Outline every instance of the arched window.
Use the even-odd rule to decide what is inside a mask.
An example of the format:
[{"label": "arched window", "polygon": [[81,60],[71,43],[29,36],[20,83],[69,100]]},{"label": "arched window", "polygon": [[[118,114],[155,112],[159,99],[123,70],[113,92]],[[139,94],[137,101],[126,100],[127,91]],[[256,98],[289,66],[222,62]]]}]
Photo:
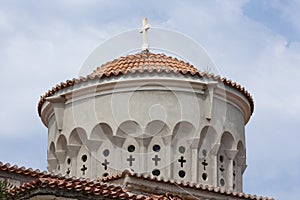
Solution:
[{"label": "arched window", "polygon": [[230,157],[231,153],[232,148],[233,150],[234,139],[230,132],[224,132],[222,135],[220,143],[220,146],[217,158],[218,166],[217,164],[218,176],[218,185],[219,187],[228,188],[232,187],[232,181],[231,183],[232,173],[232,169],[230,169],[231,165],[229,164],[232,162],[232,158]]},{"label": "arched window", "polygon": [[209,169],[213,169],[216,165],[216,161],[214,149],[217,142],[217,134],[216,130],[212,127],[208,126],[205,126],[201,131],[200,136],[200,140],[198,150],[198,155],[199,159],[198,166],[198,179],[199,181],[204,183],[205,184],[213,184],[213,171]]},{"label": "arched window", "polygon": [[99,145],[97,149],[97,152],[94,157],[92,157],[94,165],[98,166],[97,167],[97,174],[99,177],[106,176],[115,172],[116,167],[118,167],[119,163],[115,161],[121,159],[119,158],[115,158],[115,149],[112,142],[113,134],[112,128],[107,124],[105,123],[98,123],[93,129],[91,133],[90,140]]},{"label": "arched window", "polygon": [[69,137],[69,142],[68,147],[69,151],[68,155],[70,159],[68,160],[67,161],[66,165],[67,167],[66,172],[72,175],[75,175],[81,177],[86,177],[88,172],[90,169],[89,165],[90,153],[86,145],[87,145],[87,135],[84,129],[80,128],[74,128]]},{"label": "arched window", "polygon": [[130,169],[135,172],[140,172],[144,171],[143,154],[142,155],[140,149],[143,144],[143,135],[142,130],[140,126],[137,122],[130,120],[129,120],[120,124],[117,131],[116,136],[125,138],[123,145],[122,143],[121,153],[122,165],[118,168],[125,169]]},{"label": "arched window", "polygon": [[172,162],[173,176],[175,179],[191,181],[191,177],[192,175],[191,171],[192,163],[192,152],[189,140],[190,140],[196,137],[196,130],[194,126],[190,123],[186,121],[181,121],[176,124],[173,130],[172,135],[172,143],[171,141],[172,149],[171,160]]},{"label": "arched window", "polygon": [[154,176],[162,176],[167,175],[167,171],[170,170],[170,150],[169,145],[165,145],[170,142],[166,138],[167,135],[170,135],[170,131],[168,127],[164,122],[157,120],[148,123],[145,129],[145,140],[151,139],[151,140],[149,144],[147,144],[147,151],[144,157],[146,165],[146,170]]},{"label": "arched window", "polygon": [[66,160],[67,154],[67,141],[64,135],[60,135],[57,140],[56,145],[56,150],[55,154],[57,159],[58,159],[57,171],[64,174],[65,167],[64,165]]},{"label": "arched window", "polygon": [[48,160],[47,158],[48,164],[48,171],[53,172],[54,172],[58,169],[57,168],[58,161],[55,154],[55,146],[54,142],[51,142],[51,143],[48,150]]}]

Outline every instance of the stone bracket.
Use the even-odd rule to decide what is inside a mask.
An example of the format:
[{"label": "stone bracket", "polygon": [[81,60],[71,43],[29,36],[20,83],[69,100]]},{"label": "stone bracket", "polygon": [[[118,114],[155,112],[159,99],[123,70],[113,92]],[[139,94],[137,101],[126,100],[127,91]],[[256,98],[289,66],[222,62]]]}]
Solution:
[{"label": "stone bracket", "polygon": [[144,135],[140,137],[135,137],[135,139],[138,143],[140,146],[144,146],[144,147],[148,146],[152,139],[153,138],[148,136],[148,135]]},{"label": "stone bracket", "polygon": [[56,120],[57,127],[59,131],[61,131],[63,126],[63,119],[64,115],[65,101],[66,101],[65,97],[61,96],[55,96],[51,97],[48,97],[46,100],[50,102],[52,104]]},{"label": "stone bracket", "polygon": [[224,150],[227,157],[231,160],[233,160],[237,154],[238,152],[238,150],[233,150],[227,149],[225,150]]},{"label": "stone bracket", "polygon": [[211,120],[212,110],[213,105],[214,89],[216,88],[217,84],[217,82],[212,82],[207,84],[207,92],[205,102],[206,102],[205,111],[205,117],[207,120]]}]

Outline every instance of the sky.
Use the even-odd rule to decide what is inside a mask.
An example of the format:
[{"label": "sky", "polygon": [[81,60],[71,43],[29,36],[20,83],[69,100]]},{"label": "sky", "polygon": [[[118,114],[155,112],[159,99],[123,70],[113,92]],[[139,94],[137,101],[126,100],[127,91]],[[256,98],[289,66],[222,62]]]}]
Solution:
[{"label": "sky", "polygon": [[12,0],[8,1],[0,0],[0,88],[1,92],[0,105],[0,162],[46,170],[47,138],[47,129],[42,123],[37,112],[37,104],[41,95],[58,83],[76,77],[84,60],[96,47],[113,36],[125,31],[140,28],[141,20],[146,16],[151,25],[176,31],[188,36],[205,48],[217,66],[222,75],[241,84],[252,94],[255,104],[255,109],[251,119],[246,127],[247,159],[248,166],[244,174],[244,192],[282,199],[300,199],[300,152],[299,148],[300,100],[299,86],[300,66],[300,0],[233,0],[185,1],[177,0],[167,1],[117,0],[113,1],[103,0],[64,0],[42,1],[33,0],[21,1]]}]

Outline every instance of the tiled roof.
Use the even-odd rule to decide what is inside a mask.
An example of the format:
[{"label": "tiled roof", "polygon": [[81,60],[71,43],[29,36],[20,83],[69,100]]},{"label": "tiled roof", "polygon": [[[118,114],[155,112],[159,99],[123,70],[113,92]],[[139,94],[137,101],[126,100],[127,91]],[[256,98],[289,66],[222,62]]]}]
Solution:
[{"label": "tiled roof", "polygon": [[33,177],[35,180],[23,184],[15,189],[11,190],[10,193],[15,196],[25,194],[31,190],[44,188],[47,189],[58,189],[71,192],[81,192],[87,195],[101,196],[119,199],[135,199],[160,200],[175,199],[179,200],[183,198],[175,194],[167,193],[163,195],[157,195],[153,194],[148,196],[133,193],[129,191],[121,185],[112,184],[108,183],[128,176],[142,180],[151,181],[158,183],[168,184],[203,191],[244,199],[261,200],[272,200],[274,199],[265,197],[236,192],[217,187],[207,185],[197,184],[182,181],[178,181],[151,176],[147,174],[141,174],[133,173],[127,170],[121,173],[102,178],[99,180],[92,180],[67,176],[63,176],[60,174],[55,174],[47,172],[42,172],[38,170],[32,170],[31,168],[19,167],[15,165],[11,166],[8,164],[2,164],[0,161],[0,171],[4,171]]},{"label": "tiled roof", "polygon": [[[123,188],[119,185],[105,183],[98,181],[92,181],[88,179],[84,179],[72,177],[71,178],[60,176],[56,176],[58,177],[38,178],[33,181],[24,184],[17,188],[10,191],[11,195],[18,198],[29,194],[30,191],[39,189],[36,195],[43,193],[41,189],[48,189],[52,190],[53,194],[56,195],[56,190],[63,190],[66,196],[70,196],[70,192],[75,193],[75,197],[80,194],[87,195],[111,198],[115,199],[134,200],[179,200],[183,199],[176,195],[168,193],[164,195],[155,195],[147,196],[139,194],[132,193]],[[47,190],[47,195],[52,193]]]},{"label": "tiled roof", "polygon": [[[108,197],[122,199],[129,199],[130,195],[125,192],[120,186],[116,186],[93,181],[89,181],[86,179],[66,178],[62,177],[58,178],[49,177],[47,178],[38,178],[31,182],[26,183],[15,189],[9,192],[14,196],[21,196],[27,193],[31,190],[42,188],[47,188],[58,189],[75,192],[82,192],[85,194],[90,194],[92,195]],[[138,199],[146,199],[146,197],[142,198],[140,195]]]},{"label": "tiled roof", "polygon": [[245,199],[258,200],[275,200],[272,198],[264,197],[260,196],[247,194],[230,190],[226,190],[223,188],[200,184],[191,183],[184,181],[179,181],[168,179],[161,178],[153,176],[151,176],[148,174],[143,174],[133,173],[127,170],[121,173],[101,178],[99,181],[104,182],[108,182],[124,178],[127,176],[132,177],[139,179],[151,181],[159,183],[161,183],[173,185],[204,191],[221,194],[228,196]]},{"label": "tiled roof", "polygon": [[179,74],[179,73],[184,75],[188,74],[193,76],[204,77],[218,81],[222,82],[226,85],[238,91],[244,95],[248,100],[251,107],[251,114],[254,109],[254,103],[252,98],[249,92],[245,88],[238,84],[228,79],[217,76],[200,71],[192,65],[188,63],[173,57],[167,56],[163,54],[157,54],[151,53],[146,51],[146,52],[139,53],[132,55],[124,56],[114,60],[106,63],[102,65],[95,70],[89,75],[85,77],[81,77],[76,79],[68,80],[57,85],[45,93],[40,99],[38,106],[38,112],[41,116],[41,109],[43,104],[46,100],[46,98],[51,96],[60,90],[66,88],[73,86],[76,84],[88,81],[97,78],[99,79],[107,77],[123,75],[137,73],[144,73],[146,72],[151,73],[155,71],[158,73],[172,73]]},{"label": "tiled roof", "polygon": [[3,164],[1,161],[0,163],[0,171],[5,171],[11,173],[19,174],[21,175],[33,177],[33,178],[40,177],[50,176],[51,174],[47,172],[41,172],[41,171],[37,169],[38,170],[34,170],[31,168],[19,167],[16,165],[11,166],[9,163]]}]

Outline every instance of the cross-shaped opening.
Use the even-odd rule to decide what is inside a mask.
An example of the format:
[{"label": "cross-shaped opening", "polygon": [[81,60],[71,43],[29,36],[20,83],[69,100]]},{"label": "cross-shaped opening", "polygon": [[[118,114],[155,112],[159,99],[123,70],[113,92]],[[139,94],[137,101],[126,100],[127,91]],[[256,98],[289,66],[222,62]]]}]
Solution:
[{"label": "cross-shaped opening", "polygon": [[159,161],[162,159],[157,156],[159,155],[155,155],[155,157],[151,159],[155,162],[155,166],[159,165],[158,164],[158,160]]},{"label": "cross-shaped opening", "polygon": [[102,164],[104,166],[104,170],[107,170],[107,168],[110,163],[111,162],[106,161],[108,160],[106,158]]},{"label": "cross-shaped opening", "polygon": [[203,162],[202,163],[202,164],[204,168],[204,170],[206,170],[206,166],[209,164],[205,161],[207,160],[205,158]]},{"label": "cross-shaped opening", "polygon": [[133,156],[131,154],[128,159],[127,157],[127,161],[129,162],[129,166],[132,166],[133,162],[134,160],[135,162],[135,158],[131,157]]},{"label": "cross-shaped opening", "polygon": [[82,168],[81,169],[81,170],[83,173],[84,176],[85,174],[85,170],[86,172],[87,168],[84,164]]},{"label": "cross-shaped opening", "polygon": [[225,169],[222,164],[220,168],[219,168],[221,172],[225,171]]},{"label": "cross-shaped opening", "polygon": [[182,155],[180,159],[178,159],[179,164],[180,162],[181,167],[183,167],[183,164],[187,162],[186,161]]}]

